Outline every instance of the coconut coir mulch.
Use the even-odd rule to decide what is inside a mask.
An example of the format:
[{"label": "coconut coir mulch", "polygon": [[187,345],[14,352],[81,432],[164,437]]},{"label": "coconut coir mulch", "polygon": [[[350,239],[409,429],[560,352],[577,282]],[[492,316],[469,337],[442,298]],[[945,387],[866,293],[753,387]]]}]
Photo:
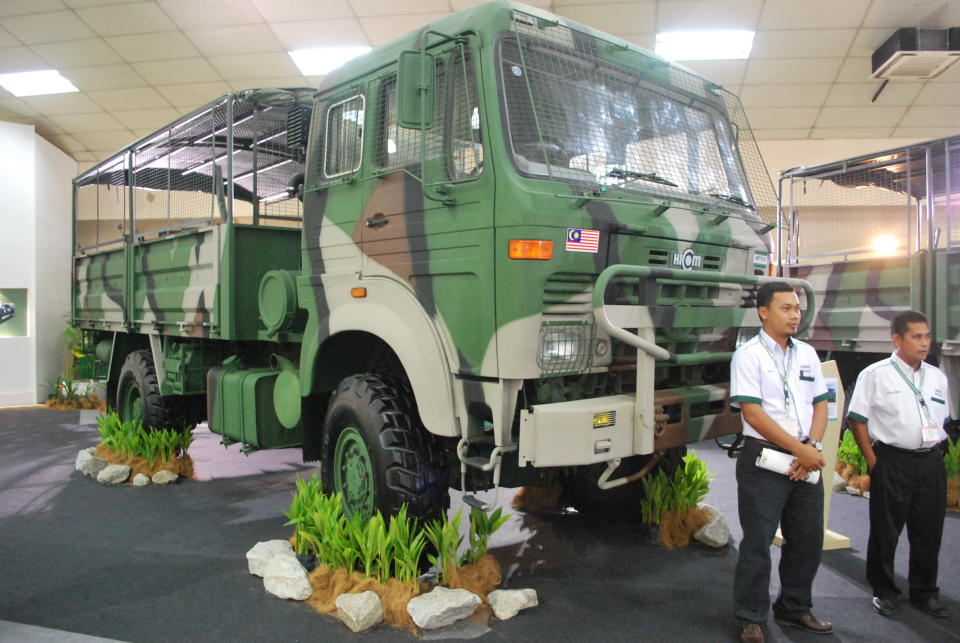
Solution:
[{"label": "coconut coir mulch", "polygon": [[129,466],[131,470],[127,485],[139,472],[151,477],[157,472],[165,469],[177,474],[183,478],[194,479],[194,465],[191,457],[187,454],[182,457],[166,462],[157,461],[153,463],[146,459],[141,457],[126,456],[109,449],[102,442],[96,446],[95,455],[111,464],[117,464]]},{"label": "coconut coir mulch", "polygon": [[[357,572],[349,572],[343,568],[334,568],[321,564],[308,575],[313,592],[307,601],[318,613],[335,615],[337,611],[335,601],[338,596],[345,593],[361,593],[368,590],[377,593],[383,605],[385,622],[394,627],[406,629],[416,635],[419,630],[407,611],[407,603],[414,597],[431,589],[426,583],[412,584],[389,579],[386,584]],[[486,554],[475,563],[456,568],[447,574],[447,585],[451,588],[463,588],[480,596],[483,602],[473,616],[484,621],[490,616],[486,596],[502,582],[502,572],[499,564],[493,556]]]},{"label": "coconut coir mulch", "polygon": [[50,397],[46,403],[46,407],[56,410],[98,410],[102,412],[106,412],[106,406],[105,402],[99,400],[95,394],[88,397],[80,397],[67,400],[62,402],[57,400],[56,397]]},{"label": "coconut coir mulch", "polygon": [[694,507],[685,510],[664,512],[658,530],[660,540],[666,549],[671,549],[688,546],[694,533],[709,522],[709,516],[702,508]]}]

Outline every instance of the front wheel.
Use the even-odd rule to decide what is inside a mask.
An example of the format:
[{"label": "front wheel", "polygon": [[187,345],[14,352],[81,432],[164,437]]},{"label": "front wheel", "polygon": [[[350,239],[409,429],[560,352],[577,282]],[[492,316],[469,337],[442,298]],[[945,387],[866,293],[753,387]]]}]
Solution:
[{"label": "front wheel", "polygon": [[448,491],[438,448],[433,438],[422,426],[413,404],[412,395],[405,387],[375,374],[362,374],[345,378],[333,393],[324,422],[323,453],[321,468],[324,489],[331,493],[342,492],[345,511],[349,514],[359,511],[368,516],[378,509],[385,515],[394,515],[407,503],[410,517],[425,519],[437,517],[448,504]]}]

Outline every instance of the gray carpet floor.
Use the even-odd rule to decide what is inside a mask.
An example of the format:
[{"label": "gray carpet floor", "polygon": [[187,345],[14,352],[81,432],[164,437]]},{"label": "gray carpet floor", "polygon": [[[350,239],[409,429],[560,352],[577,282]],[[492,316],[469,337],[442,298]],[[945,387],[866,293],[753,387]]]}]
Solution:
[{"label": "gray carpet floor", "polygon": [[[357,638],[335,619],[315,614],[308,606],[267,596],[259,579],[247,574],[245,552],[258,541],[290,536],[283,512],[289,506],[295,478],[312,473],[294,449],[243,455],[236,446],[226,449],[206,430],[199,430],[192,452],[200,480],[162,488],[104,487],[73,472],[77,451],[98,442],[92,415],[33,407],[0,408],[0,641],[31,640],[70,641],[68,633],[127,641],[412,641],[410,634],[382,626]],[[513,491],[501,492],[500,501],[513,516],[491,541],[491,551],[503,565],[506,588],[536,588],[541,605],[504,622],[458,627],[429,635],[433,639],[589,641],[735,641],[731,609],[732,578],[740,535],[732,461],[710,442],[692,446],[716,475],[707,501],[726,513],[735,541],[721,551],[698,545],[672,552],[652,543],[643,527],[591,521],[574,513],[525,513],[508,508]],[[816,614],[836,624],[833,636],[818,636],[769,623],[767,638],[773,641],[960,641],[960,514],[948,513],[940,558],[941,599],[955,614],[949,621],[930,618],[905,604],[890,620],[874,614],[863,572],[867,531],[867,500],[834,493],[829,528],[852,539],[851,549],[826,552],[814,588]],[[907,544],[902,537],[896,570],[906,588]],[[454,493],[452,511],[462,504]],[[775,572],[770,594],[778,591]]]}]

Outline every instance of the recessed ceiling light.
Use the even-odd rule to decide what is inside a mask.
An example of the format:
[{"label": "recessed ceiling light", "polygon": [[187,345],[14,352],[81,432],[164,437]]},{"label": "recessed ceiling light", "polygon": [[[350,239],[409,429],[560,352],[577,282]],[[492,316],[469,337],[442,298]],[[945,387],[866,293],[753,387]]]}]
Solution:
[{"label": "recessed ceiling light", "polygon": [[371,47],[323,47],[317,48],[302,49],[288,52],[291,57],[304,76],[316,76],[325,75],[334,69],[339,67],[351,59],[370,51]]},{"label": "recessed ceiling light", "polygon": [[18,97],[52,94],[78,92],[80,90],[55,70],[34,71],[0,74],[0,86]]},{"label": "recessed ceiling light", "polygon": [[655,49],[656,54],[668,59],[680,61],[691,60],[711,60],[746,59],[750,54],[755,32],[748,30],[703,30],[699,31],[684,31],[657,33]]}]

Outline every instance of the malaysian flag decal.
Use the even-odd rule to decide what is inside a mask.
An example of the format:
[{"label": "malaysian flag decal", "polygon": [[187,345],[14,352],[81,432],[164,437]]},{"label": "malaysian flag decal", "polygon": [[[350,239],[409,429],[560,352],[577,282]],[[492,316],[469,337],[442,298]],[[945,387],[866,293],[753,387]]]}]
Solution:
[{"label": "malaysian flag decal", "polygon": [[568,228],[567,233],[565,249],[568,251],[598,253],[599,240],[600,234],[598,230]]}]

